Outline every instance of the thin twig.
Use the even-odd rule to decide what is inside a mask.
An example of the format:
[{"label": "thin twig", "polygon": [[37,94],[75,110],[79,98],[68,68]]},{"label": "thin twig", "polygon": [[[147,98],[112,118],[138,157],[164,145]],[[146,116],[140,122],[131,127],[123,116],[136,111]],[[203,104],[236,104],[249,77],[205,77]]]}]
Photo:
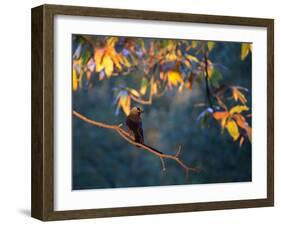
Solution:
[{"label": "thin twig", "polygon": [[209,80],[208,67],[208,63],[207,52],[206,50],[204,54],[205,70],[205,77],[206,93],[207,98],[210,108],[213,108],[213,106],[211,98],[211,94],[209,86]]},{"label": "thin twig", "polygon": [[110,125],[93,120],[88,118],[74,110],[73,111],[73,115],[90,124],[103,128],[110,129],[115,131],[124,139],[131,144],[141,148],[144,150],[149,152],[157,156],[161,159],[163,160],[164,158],[173,160],[177,162],[186,172],[187,174],[189,171],[193,171],[197,172],[201,170],[200,169],[189,167],[183,162],[175,155],[164,154],[160,152],[155,149],[148,146],[134,141],[128,132],[127,132],[123,129],[121,127],[122,124],[116,125]]}]

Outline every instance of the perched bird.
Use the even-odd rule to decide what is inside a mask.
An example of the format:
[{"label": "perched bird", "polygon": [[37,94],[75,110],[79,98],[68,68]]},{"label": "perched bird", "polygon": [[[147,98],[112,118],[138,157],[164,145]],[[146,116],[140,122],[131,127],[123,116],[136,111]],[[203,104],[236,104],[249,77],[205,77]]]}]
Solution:
[{"label": "perched bird", "polygon": [[129,130],[129,133],[134,135],[135,141],[135,142],[140,143],[149,148],[160,154],[164,154],[163,153],[149,146],[144,144],[144,137],[142,125],[141,113],[144,112],[138,107],[133,107],[130,112],[126,119],[126,124]]},{"label": "perched bird", "polygon": [[135,142],[139,143],[144,144],[144,139],[142,125],[141,113],[144,112],[138,107],[133,107],[130,112],[126,119],[126,124],[128,128],[130,133],[134,135],[135,141]]}]

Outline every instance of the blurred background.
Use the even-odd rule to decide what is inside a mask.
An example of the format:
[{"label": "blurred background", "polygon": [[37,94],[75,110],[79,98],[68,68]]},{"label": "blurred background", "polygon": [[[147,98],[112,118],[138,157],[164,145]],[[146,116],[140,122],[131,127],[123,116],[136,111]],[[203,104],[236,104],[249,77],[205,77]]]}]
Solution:
[{"label": "blurred background", "polygon": [[[192,92],[186,89],[181,92],[173,89],[166,92],[160,97],[153,98],[153,105],[131,104],[141,107],[144,111],[142,117],[145,143],[167,154],[175,154],[180,144],[182,148],[180,157],[188,166],[203,169],[199,172],[192,172],[186,177],[184,170],[174,161],[165,159],[166,170],[162,171],[160,159],[156,156],[127,142],[113,131],[91,125],[74,116],[72,123],[73,140],[72,157],[72,185],[74,190],[81,189],[115,188],[124,187],[154,186],[169,185],[218,183],[251,181],[251,158],[252,154],[251,144],[248,140],[240,147],[225,130],[222,134],[219,124],[211,117],[203,123],[198,117],[207,107],[199,104],[206,102],[205,84],[199,82],[193,85]],[[115,101],[114,88],[120,86],[138,87],[143,76],[139,70],[123,76],[113,76],[109,79],[104,79],[100,82],[98,76],[92,76],[91,80],[92,88],[87,87],[72,93],[73,109],[91,119],[109,124],[125,124],[126,115],[121,111],[116,115],[114,101]],[[216,42],[216,46],[209,55],[209,59],[215,64],[217,64],[222,76],[220,84],[229,84],[246,87],[249,91],[244,94],[248,101],[247,105],[251,108],[251,58],[250,54],[243,62],[240,58],[241,44],[229,42]],[[73,42],[73,49],[76,49],[77,43]]]}]

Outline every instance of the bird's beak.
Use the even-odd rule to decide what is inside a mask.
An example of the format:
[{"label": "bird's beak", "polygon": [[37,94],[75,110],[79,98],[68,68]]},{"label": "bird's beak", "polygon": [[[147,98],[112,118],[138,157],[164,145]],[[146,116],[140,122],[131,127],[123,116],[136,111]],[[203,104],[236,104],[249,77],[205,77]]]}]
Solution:
[{"label": "bird's beak", "polygon": [[143,113],[144,112],[141,108],[140,111],[140,113]]}]

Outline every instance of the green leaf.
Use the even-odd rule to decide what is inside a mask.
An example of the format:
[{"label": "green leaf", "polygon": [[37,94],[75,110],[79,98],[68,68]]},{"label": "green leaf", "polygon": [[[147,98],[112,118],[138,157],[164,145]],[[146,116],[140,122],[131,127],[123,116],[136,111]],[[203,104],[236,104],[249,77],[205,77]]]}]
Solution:
[{"label": "green leaf", "polygon": [[91,57],[91,53],[89,49],[88,48],[86,49],[82,52],[82,65],[84,65],[88,62],[90,57]]},{"label": "green leaf", "polygon": [[220,87],[219,81],[222,79],[222,75],[220,71],[218,69],[214,68],[211,77],[210,75],[210,79],[209,79],[211,84],[212,84],[213,87],[218,88]]}]

